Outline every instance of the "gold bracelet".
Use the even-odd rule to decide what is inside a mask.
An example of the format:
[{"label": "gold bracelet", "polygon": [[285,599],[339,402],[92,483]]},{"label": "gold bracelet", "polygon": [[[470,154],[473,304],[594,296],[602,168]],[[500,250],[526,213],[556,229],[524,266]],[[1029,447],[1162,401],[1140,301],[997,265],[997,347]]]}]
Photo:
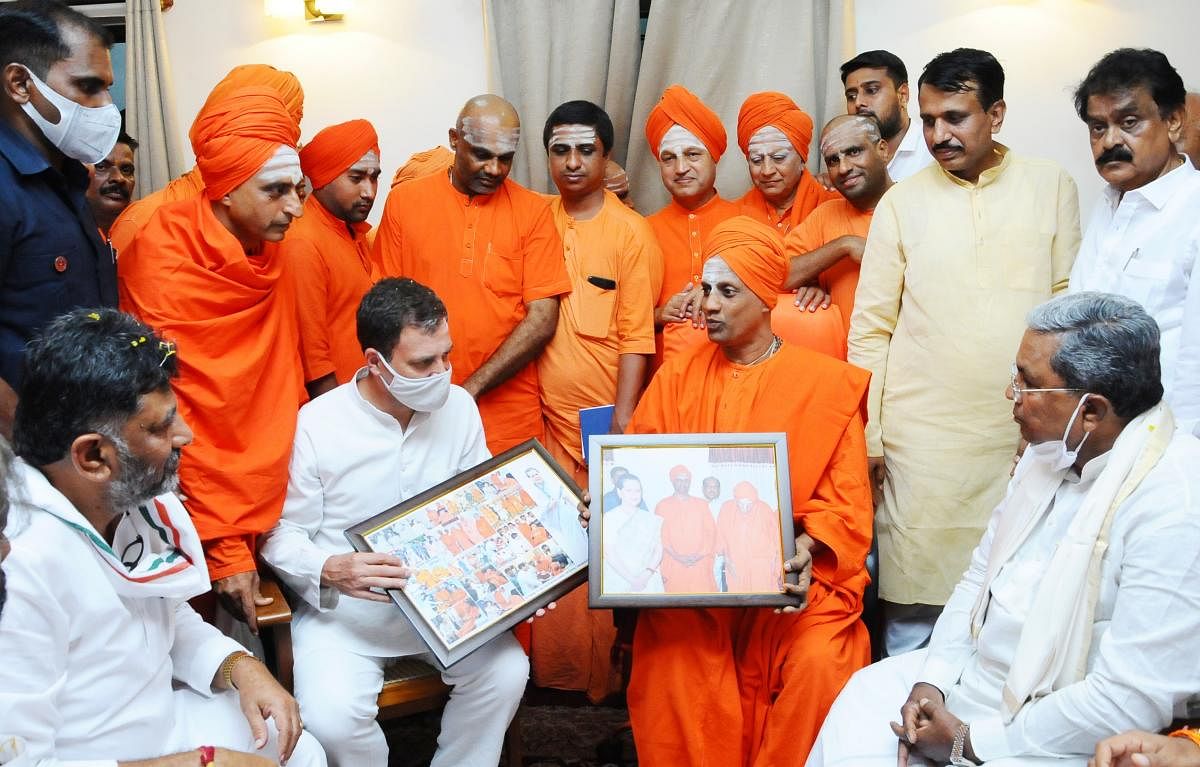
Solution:
[{"label": "gold bracelet", "polygon": [[237,664],[242,660],[246,658],[254,658],[253,654],[240,650],[232,653],[223,661],[220,667],[220,673],[225,685],[229,689],[236,689],[232,679],[232,674]]}]

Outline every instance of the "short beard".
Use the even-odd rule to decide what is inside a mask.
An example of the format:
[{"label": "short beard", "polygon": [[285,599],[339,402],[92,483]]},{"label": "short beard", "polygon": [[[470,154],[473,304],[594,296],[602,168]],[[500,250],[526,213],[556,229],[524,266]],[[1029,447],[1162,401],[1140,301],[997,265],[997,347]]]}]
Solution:
[{"label": "short beard", "polygon": [[902,120],[899,106],[898,106],[887,120],[877,117],[880,127],[880,131],[881,137],[888,142],[900,132],[902,127]]},{"label": "short beard", "polygon": [[116,447],[121,475],[109,485],[106,492],[108,503],[113,512],[118,512],[138,507],[157,496],[178,490],[178,470],[181,454],[180,449],[174,449],[160,469],[133,454],[123,438],[108,435]]}]

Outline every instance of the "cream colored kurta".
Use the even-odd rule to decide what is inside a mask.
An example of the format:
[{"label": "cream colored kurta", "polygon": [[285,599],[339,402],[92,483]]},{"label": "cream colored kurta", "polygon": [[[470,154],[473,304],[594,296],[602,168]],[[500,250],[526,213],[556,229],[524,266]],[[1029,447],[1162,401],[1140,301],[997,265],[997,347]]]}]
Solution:
[{"label": "cream colored kurta", "polygon": [[948,173],[935,163],[889,190],[876,208],[865,250],[849,336],[849,361],[873,372],[868,401],[867,454],[885,457],[887,472],[875,515],[880,554],[880,597],[891,602],[943,605],[964,570],[994,506],[1003,496],[1019,435],[1004,393],[1029,310],[1065,288],[1080,241],[1077,190],[1069,175],[1054,162],[1019,157],[997,144],[1004,159],[972,185]]}]

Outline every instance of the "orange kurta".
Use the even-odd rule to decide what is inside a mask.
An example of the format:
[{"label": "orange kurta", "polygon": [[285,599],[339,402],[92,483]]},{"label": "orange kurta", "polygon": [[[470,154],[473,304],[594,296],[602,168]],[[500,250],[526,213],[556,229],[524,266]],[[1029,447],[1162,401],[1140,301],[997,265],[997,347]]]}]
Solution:
[{"label": "orange kurta", "polygon": [[[437,173],[400,184],[390,191],[372,253],[384,276],[407,276],[433,289],[447,306],[454,346],[450,356],[454,383],[461,384],[488,359],[526,316],[526,303],[570,292],[570,285],[563,262],[562,242],[555,229],[547,200],[508,179],[494,194],[470,197],[454,189],[447,173]],[[508,380],[480,397],[478,402],[490,451],[495,454],[543,432],[536,366],[531,362]]]},{"label": "orange kurta", "polygon": [[660,568],[665,591],[669,593],[715,593],[717,589],[713,571],[717,542],[717,529],[705,499],[689,496],[683,500],[672,494],[659,502],[654,511],[662,520],[661,536],[664,550]]},{"label": "orange kurta", "polygon": [[792,206],[781,215],[757,187],[753,187],[737,201],[742,215],[746,215],[775,228],[781,236],[785,236],[804,221],[817,207],[827,201],[845,199],[836,191],[827,190],[805,169],[798,184]]},{"label": "orange kurta", "polygon": [[629,706],[640,764],[650,767],[678,764],[767,767],[802,764],[828,708],[851,673],[870,661],[869,638],[859,618],[868,577],[864,566],[871,539],[872,513],[861,412],[869,375],[843,362],[785,344],[777,354],[753,368],[729,363],[717,345],[704,346],[668,361],[652,380],[630,424],[632,433],[787,432],[792,509],[797,531],[805,530],[822,545],[815,556],[808,607],[797,615],[776,615],[769,608],[649,609],[641,611],[635,635]]},{"label": "orange kurta", "polygon": [[[839,197],[821,205],[798,227],[791,232],[785,240],[785,253],[789,257],[812,251],[840,237],[848,235],[866,238],[874,210],[861,211],[847,200]],[[860,265],[849,258],[844,258],[821,273],[821,287],[830,294],[832,305],[839,308],[847,336],[857,287]]]},{"label": "orange kurta", "polygon": [[163,336],[178,343],[181,374],[172,382],[181,414],[196,436],[183,452],[179,473],[182,492],[205,549],[212,580],[255,569],[254,553],[255,537],[276,525],[283,506],[297,411],[304,398],[294,294],[282,277],[283,262],[278,245],[265,242],[257,255],[247,256],[238,240],[217,220],[207,199],[199,197],[163,206],[120,257],[118,268],[121,308],[157,329]]},{"label": "orange kurta", "polygon": [[[552,456],[585,488],[588,480],[582,453],[579,413],[580,409],[615,403],[619,357],[623,354],[654,354],[653,308],[656,295],[650,287],[651,270],[662,261],[657,242],[647,222],[608,191],[600,212],[584,222],[568,216],[559,197],[550,198],[553,221],[563,241],[564,257],[573,292],[563,298],[555,336],[537,361],[545,428],[545,443]],[[531,666],[534,683],[544,687],[586,691],[591,699],[598,702],[619,689],[619,674],[610,661],[616,634],[610,610],[588,610],[586,587],[580,587],[558,601],[558,608],[532,624]],[[616,287],[608,290],[587,281],[590,276],[614,281]]]},{"label": "orange kurta", "polygon": [[[661,210],[647,218],[662,253],[662,269],[652,282],[658,293],[656,306],[662,306],[689,283],[700,285],[705,235],[720,222],[740,214],[739,204],[724,199],[717,195],[694,211],[689,211],[673,199]],[[659,363],[678,352],[707,342],[707,335],[704,329],[694,328],[690,322],[665,324],[659,337]]]},{"label": "orange kurta", "polygon": [[723,504],[716,523],[720,550],[724,557],[728,592],[764,592],[779,588],[782,580],[778,565],[778,557],[771,555],[779,539],[779,517],[776,511],[761,501],[756,501],[748,511],[742,512],[733,499]]},{"label": "orange kurta", "polygon": [[348,382],[365,362],[357,339],[356,314],[359,303],[372,284],[372,269],[366,235],[370,227],[365,223],[353,225],[353,233],[342,220],[333,215],[311,194],[304,204],[305,216],[293,222],[280,248],[286,265],[284,272],[296,295],[299,309],[300,337],[305,381],[313,381],[333,372],[339,384]]}]

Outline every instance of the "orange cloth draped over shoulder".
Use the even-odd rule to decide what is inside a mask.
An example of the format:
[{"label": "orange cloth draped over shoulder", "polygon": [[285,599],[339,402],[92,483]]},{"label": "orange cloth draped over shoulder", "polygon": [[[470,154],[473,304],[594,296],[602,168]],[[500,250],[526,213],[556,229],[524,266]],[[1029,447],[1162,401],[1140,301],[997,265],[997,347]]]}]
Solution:
[{"label": "orange cloth draped over shoulder", "polygon": [[[447,174],[439,173],[404,182],[390,190],[373,248],[373,260],[382,268],[382,276],[407,276],[433,289],[446,305],[454,347],[450,355],[453,382],[460,385],[494,354],[527,314],[527,303],[568,293],[571,289],[564,262],[562,241],[555,228],[547,200],[507,178],[493,194],[469,196],[456,190]],[[532,361],[504,382],[477,399],[490,451],[495,455],[530,438],[541,438],[543,430],[536,366]]]},{"label": "orange cloth draped over shoulder", "polygon": [[[866,238],[874,210],[861,211],[843,197],[822,204],[798,227],[785,238],[784,252],[789,258],[810,252],[840,237],[847,235]],[[821,273],[820,286],[830,294],[832,305],[837,307],[842,318],[844,330],[848,334],[861,265],[848,258],[844,258]]]},{"label": "orange cloth draped over shoulder", "polygon": [[717,530],[707,503],[704,499],[689,495],[685,499],[673,494],[660,501],[653,511],[662,518],[661,536],[664,550],[660,568],[666,593],[714,593],[717,589],[713,571],[717,542]]},{"label": "orange cloth draped over shoulder", "polygon": [[[869,637],[859,618],[868,577],[864,565],[873,532],[862,411],[870,374],[841,361],[784,343],[776,354],[753,366],[731,363],[717,344],[708,344],[668,360],[650,383],[630,424],[629,433],[706,433],[780,431],[787,432],[792,512],[797,531],[804,531],[818,542],[807,609],[797,614],[777,615],[769,608],[683,609],[647,609],[640,612],[634,643],[634,663],[628,699],[639,763],[651,767],[684,764],[767,766],[803,764],[827,710],[850,675],[870,661]],[[737,273],[740,257],[727,248],[724,258]]]},{"label": "orange cloth draped over shoulder", "polygon": [[[305,202],[305,215],[291,226],[281,246],[285,264],[285,273],[297,297],[305,380],[311,382],[333,373],[338,384],[348,382],[365,362],[357,337],[356,315],[359,302],[372,285],[374,273],[367,236],[371,227],[365,222],[350,224],[332,214],[313,194]],[[315,189],[320,189],[341,175],[370,151],[379,154],[378,137],[371,123],[365,120],[355,120],[325,128],[300,150],[301,167]]]},{"label": "orange cloth draped over shoulder", "polygon": [[[206,110],[235,91],[248,87],[264,86],[276,91],[298,127],[302,118],[304,95],[301,84],[294,74],[262,63],[235,66],[212,90],[196,119],[198,124]],[[203,193],[204,183],[198,168],[194,167],[178,178],[171,181],[164,187],[134,202],[123,211],[110,229],[110,241],[119,254],[125,250],[139,231],[147,224],[158,209],[171,202],[198,197]]]},{"label": "orange cloth draped over shoulder", "polygon": [[391,188],[404,182],[443,171],[451,166],[454,160],[454,153],[442,146],[437,146],[427,150],[414,153],[404,165],[397,169],[391,181]]},{"label": "orange cloth draped over shoulder", "polygon": [[[196,437],[183,453],[180,468],[181,490],[204,547],[212,580],[255,569],[255,538],[278,522],[284,498],[297,410],[303,399],[295,298],[282,279],[283,262],[277,244],[265,243],[251,256],[214,215],[209,198],[197,197],[163,206],[118,261],[120,307],[158,330],[165,337],[178,343],[181,373],[172,383],[181,413]],[[207,112],[194,134],[195,147],[207,188],[245,182],[257,171],[245,157],[270,158],[281,145],[295,146],[300,131],[275,92],[258,87],[237,91]],[[227,168],[246,168],[240,181]]]}]

